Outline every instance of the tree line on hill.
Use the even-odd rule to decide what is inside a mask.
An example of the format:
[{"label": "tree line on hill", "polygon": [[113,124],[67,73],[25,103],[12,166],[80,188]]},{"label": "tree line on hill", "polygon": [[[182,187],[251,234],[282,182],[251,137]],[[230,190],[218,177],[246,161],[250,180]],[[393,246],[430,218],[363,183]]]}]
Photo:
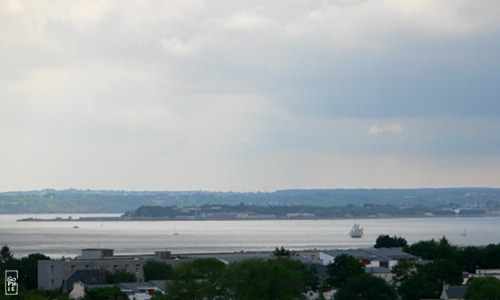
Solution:
[{"label": "tree line on hill", "polygon": [[323,189],[301,190],[284,190],[272,192],[241,192],[173,191],[75,190],[57,190],[49,189],[36,191],[0,192],[0,213],[120,213],[133,210],[142,205],[173,206],[199,206],[207,204],[233,205],[239,203],[244,203],[248,205],[267,206],[314,205],[326,207],[331,206],[361,206],[365,204],[407,206],[416,207],[423,205],[430,207],[442,207],[479,206],[486,207],[490,210],[500,210],[500,189],[494,188],[451,188],[447,189]]},{"label": "tree line on hill", "polygon": [[[420,204],[411,206],[400,206],[392,204],[365,204],[358,206],[352,204],[329,206],[307,205],[247,205],[241,203],[238,205],[216,204],[206,204],[199,206],[179,206],[175,205],[167,206],[156,206],[145,205],[121,215],[125,219],[227,219],[248,218],[254,216],[257,218],[277,218],[281,219],[290,218],[305,218],[309,219],[320,218],[371,217],[399,217],[437,215],[456,215],[455,206],[440,206],[434,207]],[[485,209],[468,209],[458,211],[458,215],[485,215]]]}]

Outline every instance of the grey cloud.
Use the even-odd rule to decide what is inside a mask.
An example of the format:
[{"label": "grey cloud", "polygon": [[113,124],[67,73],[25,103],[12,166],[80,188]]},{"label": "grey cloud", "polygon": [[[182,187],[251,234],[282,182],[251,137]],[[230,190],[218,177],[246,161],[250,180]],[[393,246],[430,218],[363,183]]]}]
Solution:
[{"label": "grey cloud", "polygon": [[[12,158],[5,170],[15,179],[1,173],[0,182],[21,186],[22,170],[29,170],[27,182],[33,184],[45,173],[45,185],[98,185],[98,179],[91,177],[92,170],[100,171],[99,179],[113,186],[137,183],[137,187],[160,186],[168,180],[182,188],[197,187],[211,175],[214,188],[242,187],[238,182],[255,182],[254,187],[266,185],[261,174],[267,171],[266,180],[280,182],[267,185],[289,187],[300,182],[300,176],[290,177],[293,169],[313,178],[304,185],[314,186],[314,180],[325,186],[329,181],[321,178],[335,175],[325,167],[338,165],[346,172],[353,167],[346,184],[352,186],[359,169],[375,170],[394,157],[401,157],[410,169],[416,169],[421,162],[460,156],[483,165],[486,158],[498,163],[500,141],[494,129],[500,127],[497,120],[500,112],[500,48],[498,16],[500,5],[493,1],[329,1],[315,2],[293,1],[285,4],[275,1],[151,1],[146,3],[105,1],[54,2],[37,5],[23,1],[13,0],[0,4],[0,130],[3,143],[10,145],[0,151],[2,162]],[[369,128],[375,124],[400,124],[402,129],[398,134],[370,134]],[[395,166],[388,178],[397,179],[395,173],[404,170]],[[370,178],[361,176],[359,185],[370,184]],[[134,169],[149,175],[142,179],[135,175]],[[468,169],[456,159],[457,169]]]}]

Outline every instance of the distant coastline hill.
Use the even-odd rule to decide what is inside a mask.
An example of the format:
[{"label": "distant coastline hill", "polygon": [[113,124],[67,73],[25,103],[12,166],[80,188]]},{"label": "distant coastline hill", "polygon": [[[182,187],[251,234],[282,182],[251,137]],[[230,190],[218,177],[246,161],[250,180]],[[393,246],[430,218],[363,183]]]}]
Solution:
[{"label": "distant coastline hill", "polygon": [[106,190],[55,190],[51,189],[32,191],[4,192],[0,194],[0,213],[8,214],[23,213],[122,213],[135,210],[141,206],[201,206],[205,204],[275,206],[300,205],[323,206],[327,207],[351,205],[355,206],[372,205],[383,205],[410,206],[421,205],[437,207],[488,207],[500,205],[500,188],[427,188],[425,189],[300,189],[280,190],[273,192],[219,192],[197,191],[128,191]]}]

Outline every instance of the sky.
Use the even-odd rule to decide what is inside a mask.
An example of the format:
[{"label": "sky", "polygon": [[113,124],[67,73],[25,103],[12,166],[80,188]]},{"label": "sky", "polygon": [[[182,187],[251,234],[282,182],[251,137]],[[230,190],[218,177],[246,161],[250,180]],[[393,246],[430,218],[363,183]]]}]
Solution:
[{"label": "sky", "polygon": [[500,2],[493,0],[286,0],[211,0],[144,0],[73,0],[33,1],[1,0],[0,5],[0,191],[54,188],[152,190],[265,191],[290,188],[405,188],[428,187],[500,187]]}]

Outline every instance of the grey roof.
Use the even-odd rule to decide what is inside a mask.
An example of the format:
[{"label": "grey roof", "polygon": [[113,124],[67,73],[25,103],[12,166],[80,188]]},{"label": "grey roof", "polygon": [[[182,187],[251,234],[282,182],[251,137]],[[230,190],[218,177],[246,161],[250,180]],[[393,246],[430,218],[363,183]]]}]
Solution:
[{"label": "grey roof", "polygon": [[411,254],[405,252],[400,248],[372,248],[374,249],[370,249],[369,248],[370,252],[377,254],[376,255],[387,257],[393,259],[415,259],[419,258]]},{"label": "grey roof", "polygon": [[166,292],[166,280],[152,280],[154,281],[142,282],[134,282],[120,283],[119,286],[122,291],[130,291],[133,293],[142,293],[146,292],[146,293],[152,290],[158,290],[162,292]]},{"label": "grey roof", "polygon": [[377,274],[384,273],[391,273],[391,270],[389,268],[381,267],[365,267],[365,272],[368,273],[379,273]]},{"label": "grey roof", "polygon": [[449,299],[462,299],[464,298],[467,291],[467,286],[449,286],[446,291],[446,295],[447,294]]},{"label": "grey roof", "polygon": [[372,260],[377,258],[376,256],[368,252],[363,249],[336,249],[338,250],[333,250],[321,251],[333,257],[337,257],[337,256],[345,254],[350,255],[358,259],[367,259]]},{"label": "grey roof", "polygon": [[211,257],[214,257],[226,263],[238,262],[251,259],[269,259],[273,257],[271,253],[267,252],[248,252],[244,253],[233,253],[215,254]]},{"label": "grey roof", "polygon": [[120,283],[119,286],[121,290],[129,290],[135,293],[143,292],[154,289],[155,287],[152,283],[148,282],[128,282],[126,283]]},{"label": "grey roof", "polygon": [[150,283],[159,289],[165,292],[166,290],[166,280],[152,280],[148,282],[150,282]]},{"label": "grey roof", "polygon": [[118,284],[91,284],[84,286],[89,289],[106,288],[118,287]]},{"label": "grey roof", "polygon": [[369,248],[365,249],[342,249],[321,251],[333,257],[340,255],[345,254],[351,255],[357,259],[377,260],[381,261],[398,260],[403,259],[414,260],[418,258],[413,255],[409,254],[405,252],[400,248]]},{"label": "grey roof", "polygon": [[319,264],[320,264],[320,261],[314,258],[306,256],[298,255],[292,255],[290,258],[293,260],[297,260],[301,262],[306,265]]},{"label": "grey roof", "polygon": [[65,280],[63,288],[65,292],[69,291],[73,289],[73,283],[80,281],[85,285],[94,284],[105,284],[105,275],[103,270],[76,270]]}]

